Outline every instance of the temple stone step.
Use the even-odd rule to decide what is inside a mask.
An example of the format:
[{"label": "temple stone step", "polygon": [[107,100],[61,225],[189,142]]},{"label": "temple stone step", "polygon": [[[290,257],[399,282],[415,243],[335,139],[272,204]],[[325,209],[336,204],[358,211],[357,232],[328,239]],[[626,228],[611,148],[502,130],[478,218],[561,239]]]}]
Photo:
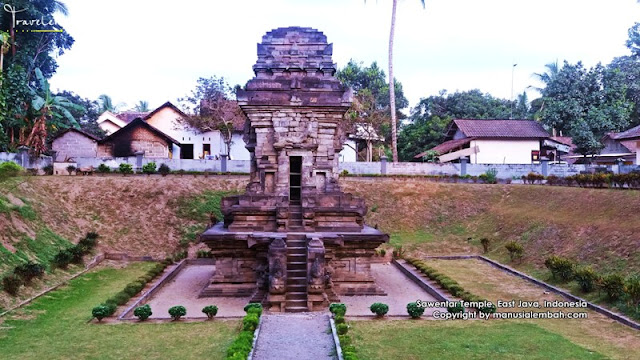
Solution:
[{"label": "temple stone step", "polygon": [[306,277],[288,277],[287,279],[287,283],[289,284],[296,285],[306,285],[307,279]]},{"label": "temple stone step", "polygon": [[305,270],[306,272],[307,266],[306,260],[305,262],[295,262],[291,261],[293,262],[287,262],[287,269],[290,270]]},{"label": "temple stone step", "polygon": [[307,293],[305,292],[288,292],[286,295],[286,300],[305,300],[306,302],[307,297]]},{"label": "temple stone step", "polygon": [[285,308],[286,312],[307,312],[308,310],[309,309],[305,306],[294,306],[296,307],[290,306],[286,306]]},{"label": "temple stone step", "polygon": [[305,255],[306,257],[307,248],[305,247],[288,247],[287,250],[287,254],[298,255]]},{"label": "temple stone step", "polygon": [[295,307],[307,307],[307,303],[306,299],[301,299],[303,300],[286,300],[286,304],[285,306],[286,308]]},{"label": "temple stone step", "polygon": [[307,288],[306,284],[287,284],[286,287],[286,291],[289,292],[306,292]]},{"label": "temple stone step", "polygon": [[287,261],[290,262],[305,262],[306,260],[306,254],[300,254],[290,253],[292,254],[287,254]]}]

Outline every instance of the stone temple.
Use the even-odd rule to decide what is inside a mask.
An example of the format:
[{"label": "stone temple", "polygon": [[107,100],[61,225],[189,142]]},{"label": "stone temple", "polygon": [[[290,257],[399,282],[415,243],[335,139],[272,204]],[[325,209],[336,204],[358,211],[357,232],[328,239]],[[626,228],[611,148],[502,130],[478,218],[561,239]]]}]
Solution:
[{"label": "stone temple", "polygon": [[324,309],[331,302],[338,302],[341,296],[360,295],[386,295],[375,283],[370,271],[371,260],[377,247],[389,239],[388,235],[365,225],[363,219],[367,210],[364,200],[341,191],[338,182],[338,161],[345,137],[342,120],[351,103],[351,91],[335,79],[336,67],[332,60],[332,46],[322,32],[310,28],[291,27],[275,29],[267,33],[257,47],[258,59],[253,68],[255,75],[237,95],[239,105],[247,117],[244,138],[251,155],[251,175],[245,194],[224,198],[222,203],[223,221],[211,227],[200,236],[210,248],[215,260],[215,272],[210,282],[201,292],[201,296],[251,296],[253,302],[261,302],[271,311],[312,311]]}]

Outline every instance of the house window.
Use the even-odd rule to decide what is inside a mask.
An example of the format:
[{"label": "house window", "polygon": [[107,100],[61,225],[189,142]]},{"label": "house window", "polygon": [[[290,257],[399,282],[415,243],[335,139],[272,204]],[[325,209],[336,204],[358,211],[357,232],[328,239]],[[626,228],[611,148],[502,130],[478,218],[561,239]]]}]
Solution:
[{"label": "house window", "polygon": [[205,158],[209,155],[211,155],[211,145],[209,144],[203,144],[203,157]]},{"label": "house window", "polygon": [[180,158],[183,159],[194,159],[194,145],[192,144],[181,144],[180,147]]}]

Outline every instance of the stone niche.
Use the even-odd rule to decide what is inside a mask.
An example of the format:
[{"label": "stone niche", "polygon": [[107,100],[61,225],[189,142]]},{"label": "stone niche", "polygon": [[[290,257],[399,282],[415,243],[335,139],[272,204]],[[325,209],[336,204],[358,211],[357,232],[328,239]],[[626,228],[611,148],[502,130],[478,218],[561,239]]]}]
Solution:
[{"label": "stone niche", "polygon": [[201,239],[210,247],[216,262],[216,269],[209,285],[202,291],[201,296],[252,296],[252,301],[260,301],[272,311],[306,311],[321,310],[344,295],[385,295],[376,285],[370,271],[371,258],[380,244],[388,241],[388,235],[365,225],[363,220],[367,210],[364,200],[340,190],[338,183],[338,160],[345,138],[342,120],[352,101],[352,93],[335,78],[336,67],[332,60],[332,46],[321,31],[309,28],[290,27],[273,30],[264,35],[257,49],[258,59],[253,68],[255,75],[237,95],[240,107],[247,116],[244,139],[251,156],[250,180],[243,195],[225,197],[222,202],[223,221],[213,226],[202,234]]}]

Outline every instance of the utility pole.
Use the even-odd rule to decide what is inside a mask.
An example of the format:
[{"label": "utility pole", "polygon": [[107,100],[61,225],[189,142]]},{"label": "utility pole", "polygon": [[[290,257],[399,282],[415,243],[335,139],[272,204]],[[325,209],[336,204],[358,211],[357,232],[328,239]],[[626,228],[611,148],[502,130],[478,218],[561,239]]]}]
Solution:
[{"label": "utility pole", "polygon": [[517,65],[517,63],[514,63],[512,67],[512,74],[511,99],[511,104],[510,119],[513,119],[513,100],[514,82],[514,72],[515,68]]}]

